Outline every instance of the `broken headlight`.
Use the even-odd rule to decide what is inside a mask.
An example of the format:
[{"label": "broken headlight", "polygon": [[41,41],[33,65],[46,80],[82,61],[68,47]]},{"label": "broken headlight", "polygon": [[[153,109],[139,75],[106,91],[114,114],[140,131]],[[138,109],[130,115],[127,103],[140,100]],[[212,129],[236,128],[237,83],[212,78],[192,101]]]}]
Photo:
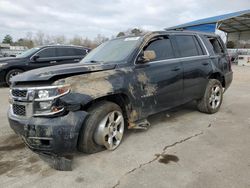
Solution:
[{"label": "broken headlight", "polygon": [[61,106],[57,106],[56,103],[56,99],[70,92],[70,85],[65,85],[67,84],[61,85],[54,84],[53,86],[44,87],[38,88],[37,89],[35,93],[34,100],[34,114],[35,116],[46,115],[50,115],[63,111],[63,107]]}]

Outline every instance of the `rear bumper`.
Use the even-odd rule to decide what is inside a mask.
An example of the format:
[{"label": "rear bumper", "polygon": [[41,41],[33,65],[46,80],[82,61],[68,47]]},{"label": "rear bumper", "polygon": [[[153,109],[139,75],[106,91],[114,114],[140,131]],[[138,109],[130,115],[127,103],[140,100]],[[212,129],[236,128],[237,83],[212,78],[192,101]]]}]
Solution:
[{"label": "rear bumper", "polygon": [[32,118],[25,120],[20,119],[15,116],[9,110],[8,117],[11,128],[19,135],[22,137],[26,145],[33,151],[40,154],[44,154],[60,156],[71,154],[72,152],[76,151],[77,147],[78,136],[84,121],[87,116],[87,112],[81,111],[74,112],[70,112],[65,116],[49,118]]},{"label": "rear bumper", "polygon": [[225,90],[227,90],[231,84],[233,79],[233,72],[229,72],[224,75],[225,79]]}]

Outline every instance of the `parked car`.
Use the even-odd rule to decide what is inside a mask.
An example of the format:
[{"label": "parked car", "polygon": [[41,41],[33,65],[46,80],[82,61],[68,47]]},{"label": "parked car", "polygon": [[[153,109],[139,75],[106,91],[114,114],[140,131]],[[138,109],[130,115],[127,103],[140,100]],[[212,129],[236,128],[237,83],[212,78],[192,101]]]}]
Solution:
[{"label": "parked car", "polygon": [[10,125],[17,134],[21,135],[29,148],[41,155],[61,157],[70,154],[76,150],[87,153],[95,153],[105,149],[114,150],[121,144],[125,128],[146,129],[149,125],[148,116],[195,100],[199,111],[210,114],[217,113],[222,103],[224,90],[228,88],[232,81],[233,74],[226,48],[219,36],[209,33],[199,33],[179,31],[164,31],[150,33],[136,37],[124,37],[111,40],[104,43],[91,52],[78,64],[57,66],[30,71],[14,77],[11,89],[10,108],[8,114]]},{"label": "parked car", "polygon": [[15,57],[1,58],[0,61],[0,83],[2,84],[4,83],[10,85],[10,79],[14,76],[23,72],[26,71],[38,68],[61,64],[77,63],[87,54],[90,49],[78,46],[55,45],[51,45],[47,46],[37,47],[26,51],[19,55]]}]

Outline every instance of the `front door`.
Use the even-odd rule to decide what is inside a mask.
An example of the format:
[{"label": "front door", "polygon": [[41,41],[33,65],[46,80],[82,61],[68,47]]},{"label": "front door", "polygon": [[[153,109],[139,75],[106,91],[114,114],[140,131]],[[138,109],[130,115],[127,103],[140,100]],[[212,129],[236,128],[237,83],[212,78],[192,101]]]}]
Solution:
[{"label": "front door", "polygon": [[39,57],[38,58],[34,60],[30,60],[32,61],[29,63],[29,69],[33,69],[45,67],[50,66],[56,65],[57,63],[56,51],[54,47],[47,47],[49,48],[45,48],[40,51],[34,55]]},{"label": "front door", "polygon": [[142,112],[147,115],[155,113],[178,105],[181,103],[182,99],[181,100],[183,89],[183,72],[180,61],[175,58],[175,54],[172,45],[170,36],[161,36],[153,39],[144,47],[143,51],[148,50],[154,51],[157,57],[152,61],[141,64],[136,64],[135,73],[136,78],[135,79],[137,83],[137,87],[140,91],[141,102],[143,106]]}]

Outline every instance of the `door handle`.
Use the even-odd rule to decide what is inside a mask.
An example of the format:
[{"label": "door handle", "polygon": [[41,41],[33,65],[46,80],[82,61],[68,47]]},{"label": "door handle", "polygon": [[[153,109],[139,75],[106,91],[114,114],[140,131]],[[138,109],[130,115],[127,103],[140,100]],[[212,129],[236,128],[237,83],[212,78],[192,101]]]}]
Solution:
[{"label": "door handle", "polygon": [[57,61],[50,61],[51,64],[57,63]]},{"label": "door handle", "polygon": [[81,60],[79,59],[74,59],[75,62],[79,62]]},{"label": "door handle", "polygon": [[205,63],[201,63],[206,66],[206,65],[210,64],[207,62],[203,62]]},{"label": "door handle", "polygon": [[180,67],[175,67],[175,68],[171,70],[173,71],[179,71],[180,69]]}]

